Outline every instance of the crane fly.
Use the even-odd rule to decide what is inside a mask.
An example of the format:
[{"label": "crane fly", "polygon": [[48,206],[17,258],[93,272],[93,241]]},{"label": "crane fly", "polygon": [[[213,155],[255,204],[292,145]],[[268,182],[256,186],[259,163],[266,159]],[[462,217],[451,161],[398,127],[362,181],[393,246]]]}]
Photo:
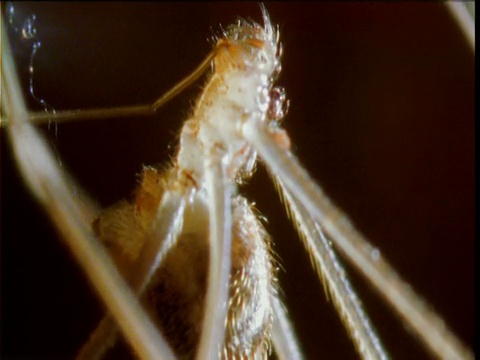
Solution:
[{"label": "crane fly", "polygon": [[[66,136],[68,136],[63,133],[69,130],[62,130],[62,128],[60,129],[60,133],[58,137],[58,140],[59,144],[62,140],[62,137]],[[275,217],[268,216],[269,218],[269,220],[272,225],[272,227],[276,227],[272,224],[278,224],[278,221],[276,221]],[[290,115],[287,119],[285,123],[285,126],[289,127],[288,126],[287,124],[290,122],[294,122],[296,120],[291,119],[292,115]],[[316,125],[312,123],[316,121],[317,117],[310,119],[307,120],[311,122],[309,125],[311,126],[315,126]],[[328,106],[332,106],[331,99],[329,103],[328,98],[325,102],[325,106],[328,107]],[[140,163],[145,162],[143,163],[148,163],[148,162],[152,163],[154,162],[158,162],[158,160],[153,160],[149,161],[141,160]],[[303,144],[303,142],[302,142],[297,145],[298,151],[299,153],[301,150],[301,148]],[[304,91],[303,96],[308,97],[313,95],[308,93],[309,92],[305,92]],[[124,159],[122,159],[123,162],[127,162],[126,156],[118,156]],[[137,161],[137,167],[132,173],[138,172],[139,171],[138,166],[139,163]],[[285,55],[285,61],[288,65],[288,55]],[[314,86],[318,87],[322,87],[322,84],[318,83]],[[83,153],[84,156],[86,152],[88,156],[88,149],[85,149]],[[287,269],[287,273],[290,274],[290,270],[288,269],[286,265],[283,266]],[[194,68],[195,67],[195,63],[192,63],[191,67],[190,65],[190,68]],[[289,50],[290,43],[287,42],[286,46]],[[294,106],[295,102],[292,97],[292,107]],[[155,144],[157,147],[160,142],[157,140]],[[388,339],[383,339],[384,337],[381,338],[388,344]],[[129,190],[124,190],[124,192],[123,197],[126,192],[127,194]],[[316,325],[317,327],[321,327],[322,325],[317,323]],[[274,240],[277,241],[276,238],[279,237],[278,235],[276,236],[274,236]],[[310,42],[310,45],[312,45],[310,48],[311,49],[315,47]],[[290,90],[288,87],[287,90],[288,94],[290,94]],[[92,328],[92,326],[85,326],[85,328]],[[288,304],[288,296],[286,296],[286,301]],[[293,139],[294,141],[295,139],[295,135],[292,135]],[[286,36],[284,31],[281,33],[285,36]],[[118,197],[117,195],[117,199],[122,196],[123,195],[119,195]],[[258,207],[262,210],[264,209],[259,206]],[[287,73],[287,69],[283,72]],[[367,126],[369,125],[367,124],[361,124]],[[316,93],[315,96],[318,96],[318,93]],[[93,133],[89,132],[90,136]],[[288,54],[288,49],[286,52],[286,54]],[[113,67],[113,64],[111,64],[109,65]],[[259,204],[260,206],[260,200],[258,200]],[[320,106],[320,104],[317,104],[317,106]],[[182,116],[182,118],[185,118],[185,116]],[[56,145],[60,147],[60,144]],[[68,166],[70,166],[70,163],[68,163]],[[111,203],[114,201],[108,201]],[[295,267],[298,264],[294,264]],[[200,46],[202,43],[203,42],[200,42]],[[282,258],[285,256],[281,255]],[[129,76],[128,74],[124,76]],[[111,160],[106,160],[107,162]],[[368,307],[366,308],[369,310],[370,310]],[[72,107],[76,107],[74,106],[69,106]],[[157,132],[154,134],[157,135]],[[158,149],[154,150],[157,151],[158,151]],[[329,56],[327,55],[323,54],[326,56]],[[284,64],[284,66],[288,66],[286,65]],[[382,246],[382,250],[383,252],[383,248]],[[381,334],[382,334],[381,330],[380,333]],[[377,324],[374,325],[378,326]],[[98,51],[98,49],[95,50]],[[304,57],[307,58],[307,56]],[[50,82],[53,83],[53,82],[54,81]],[[291,97],[291,95],[288,96]],[[111,125],[112,124],[108,125],[111,126]],[[106,136],[104,135],[103,135],[104,137]],[[104,139],[103,139],[104,141],[106,140]],[[117,181],[117,180],[118,179],[114,180]],[[269,231],[271,230],[269,229],[268,229]],[[397,246],[397,244],[394,245]],[[82,336],[85,337],[85,335]],[[389,346],[386,347],[389,348]],[[288,35],[287,38],[288,40]],[[344,49],[339,49],[342,50]],[[312,71],[314,70],[309,70]],[[331,91],[331,86],[330,89]],[[167,116],[168,118],[168,113]],[[69,125],[64,125],[67,126]],[[298,279],[297,282],[299,281]],[[317,310],[319,309],[314,309]]]}]

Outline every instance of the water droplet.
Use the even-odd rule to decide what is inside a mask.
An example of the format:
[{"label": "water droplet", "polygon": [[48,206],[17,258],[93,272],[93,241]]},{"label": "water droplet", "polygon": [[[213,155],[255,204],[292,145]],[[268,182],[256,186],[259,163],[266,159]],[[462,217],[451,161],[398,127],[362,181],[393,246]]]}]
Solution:
[{"label": "water droplet", "polygon": [[36,25],[35,27],[36,16],[33,14],[25,19],[25,20],[22,27],[22,35],[23,39],[28,40],[32,39],[36,37]]},{"label": "water droplet", "polygon": [[371,252],[371,257],[373,261],[378,261],[380,257],[380,251],[377,249],[373,249]]},{"label": "water droplet", "polygon": [[14,20],[13,20],[15,13],[15,9],[12,3],[8,3],[7,5],[6,14],[7,12],[8,23],[11,24],[12,24]]}]

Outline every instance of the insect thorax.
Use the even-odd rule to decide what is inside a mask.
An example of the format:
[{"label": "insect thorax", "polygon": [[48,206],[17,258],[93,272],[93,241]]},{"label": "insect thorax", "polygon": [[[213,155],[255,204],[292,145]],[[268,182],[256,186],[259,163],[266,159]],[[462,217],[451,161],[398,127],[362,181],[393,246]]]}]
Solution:
[{"label": "insect thorax", "polygon": [[[98,235],[111,251],[126,275],[135,262],[143,245],[152,236],[155,216],[162,197],[167,192],[179,192],[182,196],[190,190],[194,190],[186,210],[183,229],[176,243],[156,273],[146,293],[146,300],[172,346],[181,358],[194,358],[201,335],[203,317],[207,290],[207,278],[209,259],[209,222],[204,172],[208,171],[208,161],[222,162],[227,180],[234,183],[253,170],[256,154],[243,137],[242,126],[248,120],[276,122],[270,117],[272,113],[282,113],[274,108],[282,105],[284,99],[273,85],[274,78],[279,69],[279,52],[278,37],[265,15],[265,27],[242,22],[230,28],[218,42],[215,51],[213,72],[209,78],[191,116],[182,129],[178,154],[174,166],[163,174],[152,168],[144,169],[143,178],[132,203],[124,202],[107,210],[95,224]],[[263,358],[270,353],[270,334],[273,316],[272,303],[276,295],[274,266],[266,233],[248,202],[240,195],[232,198],[232,251],[228,309],[222,357],[226,359]]]},{"label": "insect thorax", "polygon": [[[242,127],[245,122],[252,119],[270,122],[278,119],[269,119],[272,106],[271,97],[273,82],[280,69],[278,37],[266,17],[265,28],[245,22],[229,27],[223,38],[218,41],[215,50],[213,72],[207,81],[203,92],[196,104],[191,118],[185,123],[180,136],[180,148],[176,159],[178,168],[193,178],[196,186],[201,188],[204,180],[204,158],[220,157],[224,163],[228,164],[227,175],[230,181],[238,180],[239,174],[248,174],[252,171],[256,154],[244,139]],[[275,98],[275,106],[282,106]]]}]

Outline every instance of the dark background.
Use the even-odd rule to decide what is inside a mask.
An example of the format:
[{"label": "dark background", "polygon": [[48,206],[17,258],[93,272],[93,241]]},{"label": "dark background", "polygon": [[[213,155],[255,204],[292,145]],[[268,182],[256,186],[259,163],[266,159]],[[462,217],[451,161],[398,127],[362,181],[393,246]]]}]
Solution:
[{"label": "dark background", "polygon": [[[438,310],[460,338],[473,347],[474,325],[474,91],[473,54],[444,6],[436,3],[372,3],[266,3],[273,22],[280,25],[284,47],[283,72],[278,84],[285,86],[292,105],[284,124],[292,139],[294,150],[312,175],[409,282]],[[37,36],[43,44],[34,60],[34,92],[57,110],[149,103],[198,66],[213,46],[206,41],[214,32],[236,20],[237,15],[261,21],[260,10],[256,3],[142,4],[16,3],[16,22],[36,13]],[[26,190],[12,162],[11,153],[2,131],[2,286],[1,290],[2,358],[71,358],[101,317],[101,305],[44,214]],[[156,117],[62,124],[42,129],[50,138],[62,164],[103,207],[130,195],[142,164],[164,164],[174,152],[176,135],[202,85],[201,80],[161,109]],[[260,168],[249,185],[242,189],[268,219],[267,226],[285,270],[279,274],[286,301],[307,358],[356,358],[355,352],[317,278],[264,170]],[[365,281],[348,268],[350,275],[386,347],[394,358],[425,358],[426,354]],[[28,86],[29,44],[14,31],[9,32],[25,90]],[[42,109],[26,91],[30,109]]]}]

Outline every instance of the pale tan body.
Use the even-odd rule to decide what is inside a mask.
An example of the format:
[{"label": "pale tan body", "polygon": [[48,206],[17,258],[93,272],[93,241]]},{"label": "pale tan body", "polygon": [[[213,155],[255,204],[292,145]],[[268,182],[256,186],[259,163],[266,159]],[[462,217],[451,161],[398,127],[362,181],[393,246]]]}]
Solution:
[{"label": "pale tan body", "polygon": [[[270,335],[273,315],[271,306],[268,306],[271,297],[276,295],[275,269],[269,248],[268,237],[253,210],[242,196],[238,196],[233,200],[232,259],[232,268],[230,281],[229,302],[224,350],[225,359],[256,358],[265,358],[270,352]],[[158,270],[146,292],[145,299],[151,311],[166,335],[170,343],[180,358],[194,358],[201,332],[204,311],[209,254],[208,229],[205,225],[208,221],[205,207],[199,204],[187,208],[185,216],[185,226],[175,247],[171,250]],[[123,201],[106,210],[94,223],[94,229],[99,238],[109,250],[119,268],[127,279],[144,243],[149,240],[151,226],[165,186],[165,175],[152,168],[145,168],[139,185],[132,203]],[[254,321],[259,311],[264,313],[263,321],[259,322]]]},{"label": "pale tan body", "polygon": [[[19,137],[21,133],[18,131],[17,134],[20,134],[18,135]],[[330,220],[331,220],[331,219],[330,218]]]}]

